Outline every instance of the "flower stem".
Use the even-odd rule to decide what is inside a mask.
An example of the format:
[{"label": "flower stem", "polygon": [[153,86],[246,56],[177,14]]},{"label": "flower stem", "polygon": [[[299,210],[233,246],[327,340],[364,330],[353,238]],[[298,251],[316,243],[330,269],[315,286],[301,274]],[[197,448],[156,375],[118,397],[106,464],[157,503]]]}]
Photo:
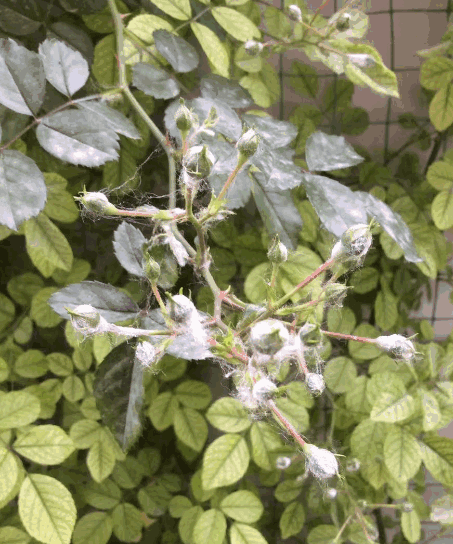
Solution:
[{"label": "flower stem", "polygon": [[371,343],[371,344],[375,343],[375,339],[372,338],[362,337],[346,334],[334,332],[322,330],[320,330],[321,333],[330,336],[347,340],[351,340],[359,342],[367,343]]}]

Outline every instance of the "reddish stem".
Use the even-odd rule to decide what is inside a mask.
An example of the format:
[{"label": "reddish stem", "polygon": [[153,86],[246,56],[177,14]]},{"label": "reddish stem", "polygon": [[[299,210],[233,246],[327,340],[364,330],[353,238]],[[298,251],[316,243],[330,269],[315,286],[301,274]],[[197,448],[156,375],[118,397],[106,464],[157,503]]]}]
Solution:
[{"label": "reddish stem", "polygon": [[346,334],[334,332],[322,330],[319,331],[325,335],[330,336],[347,340],[351,340],[366,343],[375,343],[375,339]]}]

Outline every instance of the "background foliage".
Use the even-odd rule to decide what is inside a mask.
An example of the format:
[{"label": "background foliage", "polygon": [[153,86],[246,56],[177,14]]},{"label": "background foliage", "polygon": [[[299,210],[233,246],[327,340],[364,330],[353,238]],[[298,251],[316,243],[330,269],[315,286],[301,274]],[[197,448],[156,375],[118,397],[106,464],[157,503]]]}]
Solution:
[{"label": "background foliage", "polygon": [[[452,340],[435,344],[429,322],[413,322],[408,314],[419,305],[423,288],[441,272],[452,281],[446,258],[451,252],[442,232],[453,225],[453,155],[437,156],[453,122],[451,32],[432,50],[426,52],[420,80],[430,104],[430,117],[436,135],[428,165],[421,165],[409,146],[379,162],[361,147],[352,148],[340,135],[359,134],[368,126],[367,111],[350,106],[354,85],[364,85],[381,94],[399,96],[395,77],[365,38],[369,20],[361,7],[352,3],[329,20],[298,2],[303,21],[290,19],[287,10],[253,1],[142,0],[33,2],[0,0],[0,103],[1,129],[0,250],[3,264],[0,322],[0,542],[92,543],[125,542],[203,543],[348,542],[385,541],[385,527],[401,526],[394,542],[421,541],[420,521],[430,517],[448,527],[452,518],[451,496],[447,494],[430,512],[422,500],[425,466],[447,489],[453,486],[453,442],[435,433],[452,419]],[[108,322],[154,329],[165,328],[145,277],[140,251],[143,241],[154,240],[153,256],[161,265],[160,290],[191,292],[199,310],[213,315],[215,298],[211,286],[190,269],[162,214],[152,223],[130,215],[131,211],[157,214],[157,210],[184,205],[167,158],[174,157],[179,172],[182,140],[174,119],[181,94],[202,123],[215,107],[219,122],[198,135],[197,144],[207,144],[216,161],[194,204],[200,214],[210,204],[210,187],[218,194],[236,163],[235,144],[245,127],[254,126],[261,137],[260,148],[227,192],[228,208],[236,214],[208,225],[212,278],[218,287],[259,306],[267,299],[268,246],[275,233],[293,251],[276,278],[275,297],[283,297],[328,259],[334,242],[347,228],[375,216],[374,243],[361,268],[343,271],[351,292],[344,303],[299,313],[300,322],[314,320],[330,333],[375,338],[383,334],[417,332],[419,357],[413,370],[369,344],[349,340],[346,345],[328,336],[313,350],[313,361],[325,361],[326,393],[315,399],[290,365],[275,369],[275,378],[288,388],[275,402],[291,424],[311,442],[336,450],[343,477],[327,486],[306,474],[303,456],[273,419],[258,411],[253,419],[239,397],[226,396],[235,389],[234,379],[219,372],[203,346],[187,336],[171,346],[150,373],[135,357],[136,341],[108,334],[79,341],[63,307],[91,303]],[[345,77],[319,97],[317,71],[301,61],[294,62],[294,87],[302,99],[287,123],[270,118],[263,110],[278,100],[280,83],[269,57],[296,48]],[[118,225],[107,213],[82,218],[74,199],[85,187],[91,192],[102,191],[131,217]],[[400,117],[415,146],[426,146],[426,129],[408,114]],[[334,106],[339,113],[337,135],[326,135],[317,129]],[[241,316],[229,311],[224,322],[234,330]],[[301,293],[314,298],[320,294],[320,280]],[[195,230],[183,224],[181,232],[194,245]],[[112,5],[119,11],[123,31],[113,24]],[[250,55],[251,39],[264,44],[261,52]],[[303,302],[298,292],[290,302]]]}]

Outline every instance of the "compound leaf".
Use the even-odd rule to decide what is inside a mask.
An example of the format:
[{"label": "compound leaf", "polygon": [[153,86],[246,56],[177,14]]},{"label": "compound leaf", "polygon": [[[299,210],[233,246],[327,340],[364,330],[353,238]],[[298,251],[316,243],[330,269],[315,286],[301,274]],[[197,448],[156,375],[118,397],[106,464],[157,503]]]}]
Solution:
[{"label": "compound leaf", "polygon": [[168,61],[176,72],[183,73],[194,70],[198,66],[199,60],[198,55],[194,47],[182,38],[171,33],[165,30],[156,30],[153,34],[155,45],[160,54]]}]

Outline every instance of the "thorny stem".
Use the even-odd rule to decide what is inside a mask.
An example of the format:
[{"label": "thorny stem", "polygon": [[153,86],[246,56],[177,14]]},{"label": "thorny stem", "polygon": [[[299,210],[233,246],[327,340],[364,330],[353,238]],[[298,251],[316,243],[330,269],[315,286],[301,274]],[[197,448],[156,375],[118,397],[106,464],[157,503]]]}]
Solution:
[{"label": "thorny stem", "polygon": [[299,434],[295,428],[283,415],[277,407],[274,401],[268,399],[267,404],[269,406],[276,417],[283,425],[286,429],[300,446],[304,447],[306,443],[303,439]]}]

